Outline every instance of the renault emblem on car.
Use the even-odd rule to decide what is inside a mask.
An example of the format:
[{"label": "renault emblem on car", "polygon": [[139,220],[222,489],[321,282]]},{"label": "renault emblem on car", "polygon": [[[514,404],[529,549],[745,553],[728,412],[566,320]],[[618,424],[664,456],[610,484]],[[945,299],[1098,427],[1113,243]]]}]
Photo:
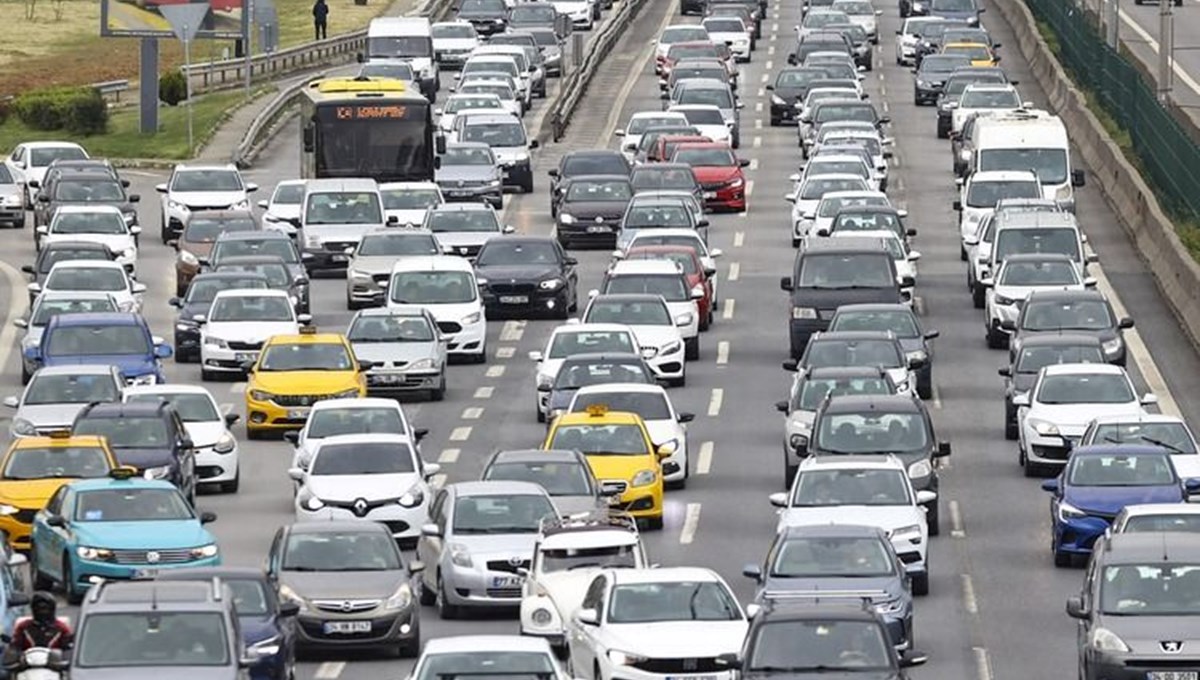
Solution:
[{"label": "renault emblem on car", "polygon": [[524,561],[522,557],[514,556],[510,557],[508,561],[510,565],[516,567],[521,565]]},{"label": "renault emblem on car", "polygon": [[603,223],[604,219],[603,216],[598,216],[596,217],[595,218],[595,222],[598,223]]},{"label": "renault emblem on car", "polygon": [[146,556],[147,562],[152,563],[157,563],[160,561],[161,557],[160,553],[156,551],[149,551]]},{"label": "renault emblem on car", "polygon": [[368,506],[367,500],[360,498],[355,501],[353,508],[356,514],[362,516],[366,514]]},{"label": "renault emblem on car", "polygon": [[1164,653],[1177,654],[1181,652],[1183,643],[1182,641],[1160,641],[1160,647]]}]

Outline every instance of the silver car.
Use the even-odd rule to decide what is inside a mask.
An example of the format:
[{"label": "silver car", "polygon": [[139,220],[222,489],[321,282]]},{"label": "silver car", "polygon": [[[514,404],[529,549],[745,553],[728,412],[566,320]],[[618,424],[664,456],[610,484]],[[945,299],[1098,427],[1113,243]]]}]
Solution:
[{"label": "silver car", "polygon": [[561,515],[568,516],[578,513],[591,513],[608,506],[608,500],[621,492],[615,485],[602,485],[594,476],[584,454],[574,450],[551,450],[533,449],[498,451],[489,459],[481,476],[482,480],[507,480],[532,482],[541,485],[549,494]]},{"label": "silver car", "polygon": [[16,327],[26,329],[20,344],[22,355],[22,384],[27,384],[38,367],[38,362],[24,356],[28,348],[39,346],[45,328],[52,316],[64,314],[80,313],[113,312],[119,311],[115,298],[106,292],[78,291],[49,291],[37,297],[27,317],[17,318],[12,322]]},{"label": "silver car", "polygon": [[522,596],[523,570],[529,569],[542,518],[557,516],[557,511],[545,489],[531,482],[507,481],[480,481],[451,484],[438,491],[430,508],[430,524],[423,527],[416,551],[419,560],[427,566],[420,579],[421,604],[436,605],[442,619],[454,619],[466,608],[517,608]]},{"label": "silver car", "polygon": [[79,411],[91,402],[121,402],[125,382],[115,365],[92,365],[71,365],[46,367],[35,372],[20,398],[11,395],[3,400],[4,405],[15,410],[10,427],[10,434],[14,437],[45,436],[51,432],[70,429]]},{"label": "silver car", "polygon": [[396,261],[407,256],[424,256],[441,254],[443,249],[432,232],[421,229],[407,229],[385,228],[365,234],[356,246],[345,251],[350,257],[346,282],[346,307],[351,310],[383,304],[386,286]]},{"label": "silver car", "polygon": [[444,400],[446,390],[446,377],[447,339],[439,331],[435,320],[427,309],[415,304],[363,310],[355,314],[348,327],[347,335],[357,359],[374,364],[365,374],[368,396],[392,397],[418,391],[427,391],[434,402]]},{"label": "silver car", "polygon": [[13,228],[24,228],[26,217],[23,201],[22,190],[17,184],[7,165],[0,164],[0,223],[4,223]]}]

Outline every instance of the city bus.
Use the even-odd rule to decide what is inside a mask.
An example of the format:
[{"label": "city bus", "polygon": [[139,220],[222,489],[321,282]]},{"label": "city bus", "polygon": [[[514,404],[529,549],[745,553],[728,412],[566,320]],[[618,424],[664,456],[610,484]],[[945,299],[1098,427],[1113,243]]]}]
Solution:
[{"label": "city bus", "polygon": [[307,85],[301,100],[302,178],[371,178],[378,182],[413,181],[433,181],[437,153],[442,143],[436,133],[429,101],[413,86],[394,79],[356,77],[320,79]]}]

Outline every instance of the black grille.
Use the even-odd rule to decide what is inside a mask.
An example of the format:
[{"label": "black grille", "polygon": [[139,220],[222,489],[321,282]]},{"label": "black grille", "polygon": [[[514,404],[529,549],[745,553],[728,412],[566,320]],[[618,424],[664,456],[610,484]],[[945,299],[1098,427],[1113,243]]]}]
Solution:
[{"label": "black grille", "polygon": [[321,400],[332,398],[332,395],[274,395],[272,401],[280,406],[287,407],[297,407],[310,406]]},{"label": "black grille", "polygon": [[372,276],[375,283],[381,286],[386,287],[389,281],[391,274],[377,274]]},{"label": "black grille", "polygon": [[492,292],[497,295],[532,295],[537,289],[537,285],[532,283],[491,283],[489,286]]},{"label": "black grille", "polygon": [[662,674],[716,673],[725,671],[726,667],[718,666],[715,658],[682,658],[660,659],[648,659],[632,665],[636,668],[643,671]]},{"label": "black grille", "polygon": [[481,249],[482,245],[461,245],[446,248],[448,253],[467,257],[475,257]]},{"label": "black grille", "polygon": [[189,211],[194,212],[227,210],[231,207],[227,204],[225,205],[210,206],[192,205],[188,206]]},{"label": "black grille", "polygon": [[121,564],[176,564],[193,561],[191,549],[155,550],[112,550],[112,561]]},{"label": "black grille", "polygon": [[370,610],[375,608],[380,604],[381,600],[316,600],[313,603],[317,609],[325,611],[344,613],[356,613]]},{"label": "black grille", "polygon": [[1041,458],[1045,458],[1055,460],[1067,460],[1070,450],[1064,446],[1050,446],[1032,445],[1033,454]]},{"label": "black grille", "polygon": [[487,562],[487,570],[493,571],[517,574],[519,569],[528,569],[530,565],[530,560],[522,560],[518,563],[514,564],[507,560],[495,560]]},{"label": "black grille", "polygon": [[490,588],[486,590],[487,595],[492,598],[503,599],[510,599],[519,600],[522,596],[522,588],[518,587],[512,588]]},{"label": "black grille", "polygon": [[394,534],[398,533],[402,533],[406,531],[410,528],[410,525],[406,522],[398,520],[381,521],[380,523],[387,527],[390,532]]},{"label": "black grille", "polygon": [[385,505],[394,501],[390,500],[380,500],[368,501],[362,498],[351,501],[322,501],[329,507],[349,510],[358,517],[364,517],[374,509]]},{"label": "black grille", "polygon": [[339,253],[343,253],[348,248],[356,247],[355,241],[325,241],[323,246],[326,250]]},{"label": "black grille", "polygon": [[1092,511],[1086,511],[1088,515],[1096,518],[1101,519],[1111,524],[1116,518],[1116,513],[1104,513]]},{"label": "black grille", "polygon": [[227,344],[231,350],[254,351],[260,351],[264,343],[260,342],[250,342],[228,341]]},{"label": "black grille", "polygon": [[920,554],[916,552],[904,552],[897,555],[904,564],[913,564],[919,562],[921,558]]},{"label": "black grille", "polygon": [[1200,661],[1193,659],[1188,660],[1178,659],[1163,659],[1148,658],[1144,659],[1126,659],[1123,664],[1125,668],[1129,669],[1138,668],[1147,668],[1162,669],[1182,671],[1194,671],[1200,669]]},{"label": "black grille", "polygon": [[437,323],[439,329],[442,333],[455,334],[462,331],[462,325],[456,322],[443,322],[445,321]]},{"label": "black grille", "polygon": [[712,183],[702,183],[702,189],[710,191],[714,191],[721,188],[724,184],[724,182],[716,182]]}]

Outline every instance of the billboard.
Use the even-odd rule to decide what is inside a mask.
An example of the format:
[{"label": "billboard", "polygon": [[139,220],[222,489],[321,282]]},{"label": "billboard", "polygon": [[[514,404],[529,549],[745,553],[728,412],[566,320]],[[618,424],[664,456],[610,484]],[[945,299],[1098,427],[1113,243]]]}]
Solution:
[{"label": "billboard", "polygon": [[[188,0],[101,0],[101,35],[107,37],[146,37],[175,38],[170,23],[160,10],[162,6],[188,4]],[[249,16],[244,10],[244,3],[250,0],[209,0],[210,7],[202,23],[195,39],[240,39],[245,35]]]}]

